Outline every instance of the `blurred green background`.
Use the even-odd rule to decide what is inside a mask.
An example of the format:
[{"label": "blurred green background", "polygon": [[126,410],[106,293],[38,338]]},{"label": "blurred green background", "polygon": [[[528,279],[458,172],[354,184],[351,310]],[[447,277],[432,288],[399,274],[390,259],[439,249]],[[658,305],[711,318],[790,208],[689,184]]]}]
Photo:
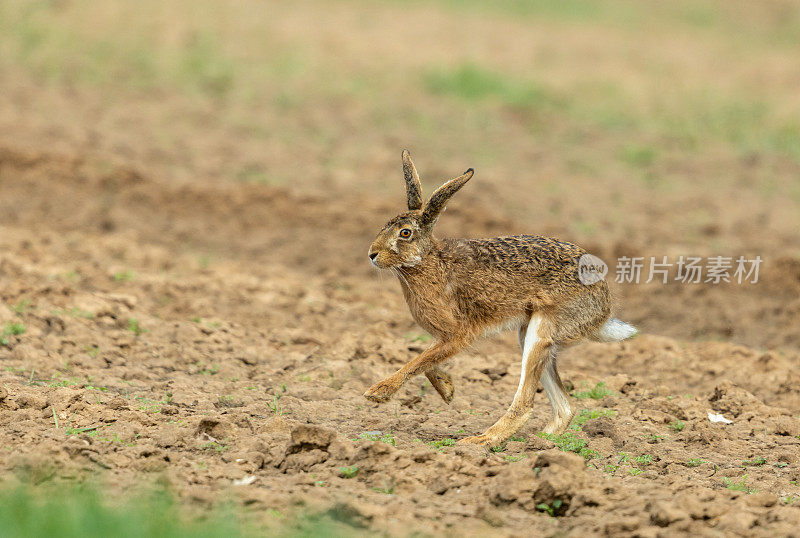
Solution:
[{"label": "blurred green background", "polygon": [[[125,159],[170,181],[237,181],[261,183],[319,195],[365,190],[384,197],[397,196],[397,154],[407,146],[419,162],[426,188],[472,165],[479,173],[470,194],[490,201],[497,211],[531,227],[549,226],[578,240],[605,234],[644,243],[676,241],[652,225],[652,215],[682,209],[679,247],[708,245],[701,231],[712,224],[730,233],[744,221],[758,221],[789,233],[800,198],[800,69],[800,8],[795,2],[625,1],[479,1],[290,2],[239,1],[110,2],[5,0],[0,6],[0,63],[5,109],[0,121],[7,135],[22,141],[50,140],[56,146]],[[760,246],[757,237],[727,237],[722,233],[717,245],[746,250]]]}]

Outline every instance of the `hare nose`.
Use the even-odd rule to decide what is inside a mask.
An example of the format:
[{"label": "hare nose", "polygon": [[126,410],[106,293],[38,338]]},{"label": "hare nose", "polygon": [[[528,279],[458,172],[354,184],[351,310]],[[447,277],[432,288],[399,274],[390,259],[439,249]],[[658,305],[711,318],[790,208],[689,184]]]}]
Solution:
[{"label": "hare nose", "polygon": [[377,252],[373,252],[368,254],[369,258],[374,261],[378,254]]}]

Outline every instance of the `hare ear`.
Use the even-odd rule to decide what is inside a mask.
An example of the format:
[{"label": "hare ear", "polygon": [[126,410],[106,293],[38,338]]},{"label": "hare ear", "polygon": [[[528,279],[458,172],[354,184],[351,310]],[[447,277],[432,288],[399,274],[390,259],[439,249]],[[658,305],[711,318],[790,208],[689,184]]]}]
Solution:
[{"label": "hare ear", "polygon": [[447,182],[436,190],[431,196],[424,208],[422,216],[422,223],[428,226],[432,225],[436,220],[450,198],[462,187],[470,180],[474,173],[474,169],[470,168],[462,175]]},{"label": "hare ear", "polygon": [[406,185],[408,210],[419,210],[422,206],[421,185],[419,177],[414,165],[411,159],[410,154],[406,148],[402,153],[403,169]]}]

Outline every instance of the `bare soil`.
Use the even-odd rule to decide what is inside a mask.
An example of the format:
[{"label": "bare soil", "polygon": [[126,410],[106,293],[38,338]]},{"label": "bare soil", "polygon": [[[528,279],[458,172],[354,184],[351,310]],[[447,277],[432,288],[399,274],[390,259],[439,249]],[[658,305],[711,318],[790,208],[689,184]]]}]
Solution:
[{"label": "bare soil", "polygon": [[[589,421],[577,433],[598,456],[587,461],[536,435],[550,413],[544,396],[532,422],[501,452],[432,443],[479,433],[503,412],[517,384],[518,354],[511,338],[494,338],[453,360],[452,370],[458,383],[455,401],[447,407],[426,382],[413,381],[388,405],[372,405],[361,398],[363,390],[426,346],[406,311],[395,282],[360,268],[364,238],[390,209],[380,202],[329,201],[295,197],[275,188],[235,186],[169,186],[126,167],[108,168],[83,158],[3,147],[0,153],[2,188],[2,323],[24,323],[27,330],[0,349],[3,468],[72,475],[101,472],[118,488],[139,483],[143,474],[162,473],[183,499],[209,503],[228,495],[251,507],[289,512],[299,506],[332,511],[358,527],[389,532],[520,534],[560,532],[657,535],[667,530],[694,533],[791,534],[800,522],[798,508],[800,379],[797,352],[758,349],[759,335],[752,346],[661,337],[648,330],[655,302],[665,314],[681,299],[648,292],[623,297],[627,318],[642,324],[646,333],[631,342],[581,345],[564,353],[565,378],[579,393],[604,381],[611,395],[574,400],[579,407],[609,414]],[[700,316],[746,300],[744,311],[768,311],[800,289],[800,262],[783,260],[769,265],[759,294],[699,287],[686,297],[695,312],[672,324],[674,333],[689,335],[703,325]],[[797,306],[783,331],[767,316],[749,318],[742,340],[756,334],[796,345]],[[446,216],[469,227],[482,227],[480,213]],[[753,489],[752,493],[727,489],[724,477]],[[561,501],[553,518],[536,506]],[[710,423],[708,412],[721,413],[733,424]],[[344,478],[340,467],[358,468],[355,478]],[[652,325],[670,323],[675,311]],[[385,440],[358,439],[367,432]]]}]

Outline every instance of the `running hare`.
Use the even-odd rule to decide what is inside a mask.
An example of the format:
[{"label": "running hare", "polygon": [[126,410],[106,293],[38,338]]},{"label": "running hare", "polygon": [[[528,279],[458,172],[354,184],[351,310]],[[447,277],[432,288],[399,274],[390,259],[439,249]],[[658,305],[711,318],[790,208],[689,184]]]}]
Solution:
[{"label": "running hare", "polygon": [[370,247],[368,255],[374,266],[393,271],[399,279],[405,299],[416,322],[436,338],[435,343],[392,375],[371,387],[363,396],[374,402],[386,402],[408,379],[423,373],[446,402],[452,401],[454,389],[451,377],[439,367],[442,363],[471,344],[482,334],[508,328],[517,328],[522,355],[521,379],[512,403],[506,414],[482,435],[463,439],[459,442],[494,446],[500,444],[524,426],[531,413],[537,381],[541,380],[553,410],[553,419],[543,430],[548,433],[561,433],[569,424],[573,414],[562,382],[557,371],[557,350],[586,338],[605,342],[625,339],[637,334],[634,327],[610,316],[610,300],[607,284],[603,279],[585,286],[579,277],[579,260],[586,252],[574,244],[542,236],[523,235],[484,239],[439,239],[433,235],[433,229],[448,200],[474,175],[472,169],[444,184],[423,204],[420,181],[408,151],[403,151],[402,158],[406,186],[408,211],[393,218],[383,227]]}]

